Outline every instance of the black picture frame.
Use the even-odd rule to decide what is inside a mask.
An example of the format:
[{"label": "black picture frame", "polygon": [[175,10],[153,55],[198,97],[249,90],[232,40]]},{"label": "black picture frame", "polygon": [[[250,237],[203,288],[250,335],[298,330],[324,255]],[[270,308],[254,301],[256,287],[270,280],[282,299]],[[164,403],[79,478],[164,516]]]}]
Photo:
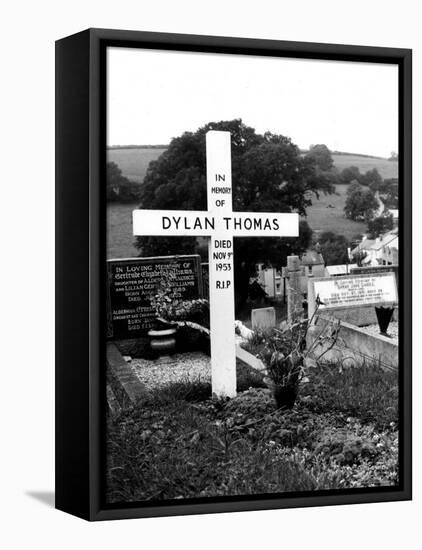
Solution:
[{"label": "black picture frame", "polygon": [[[412,420],[411,411],[411,330],[412,308],[411,253],[412,101],[412,52],[406,49],[311,43],[97,29],[89,29],[56,42],[56,508],[88,520],[100,520],[345,504],[407,500],[412,498],[411,445]],[[108,46],[184,51],[205,52],[359,62],[397,64],[399,71],[399,105],[400,257],[400,397],[400,483],[398,487],[348,490],[280,496],[221,498],[203,500],[111,506],[104,503],[103,467],[104,463],[104,372],[106,327],[105,298],[105,194],[104,190],[106,142],[105,116],[106,112],[105,53]]]}]

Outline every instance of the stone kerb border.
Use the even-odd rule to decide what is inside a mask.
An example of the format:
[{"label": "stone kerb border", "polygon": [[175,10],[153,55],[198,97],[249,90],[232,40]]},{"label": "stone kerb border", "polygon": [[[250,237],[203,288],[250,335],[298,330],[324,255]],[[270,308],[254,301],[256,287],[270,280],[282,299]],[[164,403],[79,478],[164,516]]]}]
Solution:
[{"label": "stone kerb border", "polygon": [[[386,370],[397,370],[399,361],[398,353],[399,349],[398,343],[380,334],[376,335],[371,334],[360,328],[344,321],[340,321],[340,328],[337,340],[334,346],[323,355],[323,361],[330,362],[340,363],[345,366],[358,366],[375,364]],[[315,323],[309,327],[307,335],[307,347],[309,348],[313,343],[315,339],[329,334],[333,323],[333,318],[321,315],[315,316]],[[315,359],[329,348],[330,344],[326,338],[326,342],[316,347],[311,355]]]}]

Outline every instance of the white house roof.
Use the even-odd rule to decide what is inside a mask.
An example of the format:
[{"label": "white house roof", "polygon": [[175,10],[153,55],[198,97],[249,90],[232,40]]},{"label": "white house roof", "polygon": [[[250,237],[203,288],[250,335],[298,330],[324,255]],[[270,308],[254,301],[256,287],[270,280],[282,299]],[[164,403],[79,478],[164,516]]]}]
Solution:
[{"label": "white house roof", "polygon": [[302,255],[301,260],[301,265],[324,265],[324,260],[321,254],[318,252],[314,250],[307,250],[305,254]]},{"label": "white house roof", "polygon": [[356,253],[363,250],[370,250],[372,246],[375,242],[375,239],[369,239],[365,236],[360,243],[352,250],[352,254]]},{"label": "white house roof", "polygon": [[369,239],[364,237],[362,241],[358,246],[353,249],[352,253],[356,253],[360,251],[380,250],[382,248],[386,246],[394,247],[398,249],[398,234],[397,229],[387,233],[376,239]]},{"label": "white house roof", "polygon": [[378,250],[386,246],[399,248],[398,247],[398,236],[396,233],[390,232],[384,235],[378,239],[376,239],[374,243],[371,245],[370,249],[374,250]]}]

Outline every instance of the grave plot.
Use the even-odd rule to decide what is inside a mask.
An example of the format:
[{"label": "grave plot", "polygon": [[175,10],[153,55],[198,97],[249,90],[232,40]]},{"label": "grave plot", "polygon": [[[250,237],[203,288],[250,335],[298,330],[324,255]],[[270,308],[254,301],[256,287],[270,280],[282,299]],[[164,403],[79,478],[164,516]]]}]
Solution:
[{"label": "grave plot", "polygon": [[[133,212],[133,236],[189,236],[209,238],[209,260],[208,277],[209,299],[209,330],[189,317],[179,316],[180,310],[188,309],[192,312],[192,301],[198,300],[193,306],[200,309],[206,305],[200,300],[203,296],[202,271],[198,257],[181,256],[109,261],[108,308],[108,335],[111,341],[117,341],[119,349],[128,355],[139,355],[146,361],[154,362],[154,353],[167,353],[207,351],[186,345],[187,328],[201,332],[210,343],[212,394],[218,397],[234,397],[237,391],[236,369],[237,365],[234,305],[233,252],[233,237],[255,237],[298,236],[298,214],[232,212],[232,201],[230,136],[228,132],[209,131],[206,136],[207,156],[207,182],[208,208],[207,212],[137,210]],[[273,316],[265,323],[269,326],[275,323],[274,311],[270,308]],[[166,317],[164,326],[157,326],[157,315],[160,321]],[[157,365],[150,366],[150,370],[157,369]],[[153,355],[148,357],[149,349]]]},{"label": "grave plot", "polygon": [[207,212],[138,210],[133,211],[133,223],[134,235],[149,236],[200,236],[209,238],[209,280],[212,392],[219,397],[232,397],[236,395],[236,361],[234,300],[233,253],[233,237],[277,237],[288,236],[297,237],[299,233],[299,219],[296,213],[277,214],[273,213],[233,212],[232,206],[231,157],[230,132],[209,131],[206,136],[207,158],[207,188],[208,208]]}]

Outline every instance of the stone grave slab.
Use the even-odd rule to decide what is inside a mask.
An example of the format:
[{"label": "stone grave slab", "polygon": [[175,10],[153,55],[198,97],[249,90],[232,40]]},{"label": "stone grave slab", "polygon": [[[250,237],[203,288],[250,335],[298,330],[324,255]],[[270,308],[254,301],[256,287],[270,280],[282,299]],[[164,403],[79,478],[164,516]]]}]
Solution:
[{"label": "stone grave slab", "polygon": [[269,307],[263,308],[252,309],[251,314],[251,319],[252,329],[259,329],[264,330],[273,328],[276,324],[276,312],[274,307]]}]

